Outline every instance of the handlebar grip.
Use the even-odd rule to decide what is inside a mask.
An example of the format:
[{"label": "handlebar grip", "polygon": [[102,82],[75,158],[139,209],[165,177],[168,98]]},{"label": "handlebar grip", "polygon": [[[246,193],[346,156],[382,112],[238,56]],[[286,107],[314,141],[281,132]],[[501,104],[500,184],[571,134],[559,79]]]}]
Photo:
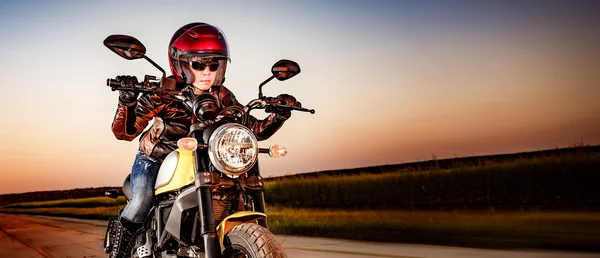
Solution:
[{"label": "handlebar grip", "polygon": [[154,87],[160,87],[160,83],[156,82],[148,82],[148,87],[144,86],[144,83],[127,83],[122,81],[118,79],[114,79],[111,78],[107,79],[107,86],[111,87],[112,88],[120,87],[124,89],[144,89]]},{"label": "handlebar grip", "polygon": [[109,78],[108,80],[107,78],[107,84],[105,85],[112,87],[117,87],[122,86],[120,81],[113,79]]},{"label": "handlebar grip", "polygon": [[114,87],[142,87],[142,84],[140,83],[135,83],[129,84],[120,80],[116,79],[112,79],[111,78],[107,79],[107,86]]}]

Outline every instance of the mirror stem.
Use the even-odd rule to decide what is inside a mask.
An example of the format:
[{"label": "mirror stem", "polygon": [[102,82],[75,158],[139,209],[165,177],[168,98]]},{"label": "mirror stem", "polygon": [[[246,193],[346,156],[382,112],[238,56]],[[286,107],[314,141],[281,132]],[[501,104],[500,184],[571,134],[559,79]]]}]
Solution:
[{"label": "mirror stem", "polygon": [[158,69],[162,72],[162,77],[165,78],[166,78],[166,74],[164,70],[165,69],[163,69],[157,64],[152,60],[146,56],[144,54],[143,58],[145,59]]},{"label": "mirror stem", "polygon": [[262,99],[263,97],[262,88],[263,86],[274,78],[276,77],[273,74],[272,76],[263,82],[259,85],[259,99]]}]

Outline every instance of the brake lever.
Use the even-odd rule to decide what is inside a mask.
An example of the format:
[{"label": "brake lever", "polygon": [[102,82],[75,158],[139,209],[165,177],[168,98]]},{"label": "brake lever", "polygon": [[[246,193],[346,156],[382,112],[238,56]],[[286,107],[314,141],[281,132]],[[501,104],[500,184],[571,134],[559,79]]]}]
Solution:
[{"label": "brake lever", "polygon": [[299,111],[306,112],[313,114],[315,113],[315,110],[313,109],[309,109],[300,107],[285,105],[274,103],[275,104],[270,104],[267,106],[267,110],[269,106],[274,108],[275,109],[279,108],[293,110]]},{"label": "brake lever", "polygon": [[307,112],[308,112],[314,115],[315,111],[314,109],[309,109],[300,107],[285,105],[278,105],[278,106],[289,109],[298,111]]}]

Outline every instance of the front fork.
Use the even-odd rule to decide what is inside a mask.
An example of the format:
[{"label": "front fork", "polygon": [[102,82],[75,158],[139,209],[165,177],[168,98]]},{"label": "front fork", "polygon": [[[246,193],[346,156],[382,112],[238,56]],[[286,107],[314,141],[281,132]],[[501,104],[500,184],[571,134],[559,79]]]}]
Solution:
[{"label": "front fork", "polygon": [[[209,163],[207,149],[198,149],[194,152],[195,168],[196,168],[195,183],[196,190],[199,202],[199,211],[201,226],[201,236],[202,234],[205,250],[205,257],[210,258],[216,258],[220,256],[220,247],[217,238],[213,205],[210,187],[212,183],[212,179],[211,174],[208,168]],[[203,143],[202,133],[191,132],[193,136],[199,143]]]},{"label": "front fork", "polygon": [[[253,168],[248,172],[248,176],[257,178],[254,188],[257,189],[250,192],[252,199],[253,210],[261,213],[266,214],[265,200],[264,187],[262,179],[260,176],[260,172],[258,162],[257,162]],[[258,220],[258,224],[268,229],[267,217]]]},{"label": "front fork", "polygon": [[[207,149],[197,149],[194,153],[194,157],[196,168],[195,185],[199,203],[199,210],[201,226],[201,234],[203,238],[205,249],[205,256],[208,258],[216,258],[220,256],[221,251],[217,236],[212,198],[210,186],[214,183],[211,173],[208,168],[209,163]],[[264,191],[263,183],[259,171],[258,162],[248,173],[248,176],[257,178],[254,188],[250,193],[251,198],[254,211],[266,214]],[[194,136],[199,143],[203,143],[202,134],[198,133],[192,132],[193,138]],[[268,229],[266,218],[258,219],[258,224]]]}]

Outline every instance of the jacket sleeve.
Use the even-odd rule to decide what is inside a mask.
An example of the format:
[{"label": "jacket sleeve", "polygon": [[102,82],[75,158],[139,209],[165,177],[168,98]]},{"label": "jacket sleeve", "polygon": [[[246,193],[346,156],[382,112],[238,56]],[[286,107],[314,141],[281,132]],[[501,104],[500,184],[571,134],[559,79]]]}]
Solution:
[{"label": "jacket sleeve", "polygon": [[161,105],[157,104],[155,99],[151,98],[151,96],[145,94],[138,99],[136,103],[130,106],[127,106],[119,104],[112,124],[112,131],[116,138],[120,140],[132,141],[134,139],[143,132],[149,121],[160,112]]},{"label": "jacket sleeve", "polygon": [[[284,123],[284,120],[277,119],[276,114],[271,114],[263,120],[259,120],[250,114],[247,126],[254,132],[258,140],[266,140],[278,131]],[[217,95],[221,104],[222,108],[233,105],[244,107],[237,100],[234,94],[224,86],[219,86],[219,89],[212,89],[217,91]]]}]

